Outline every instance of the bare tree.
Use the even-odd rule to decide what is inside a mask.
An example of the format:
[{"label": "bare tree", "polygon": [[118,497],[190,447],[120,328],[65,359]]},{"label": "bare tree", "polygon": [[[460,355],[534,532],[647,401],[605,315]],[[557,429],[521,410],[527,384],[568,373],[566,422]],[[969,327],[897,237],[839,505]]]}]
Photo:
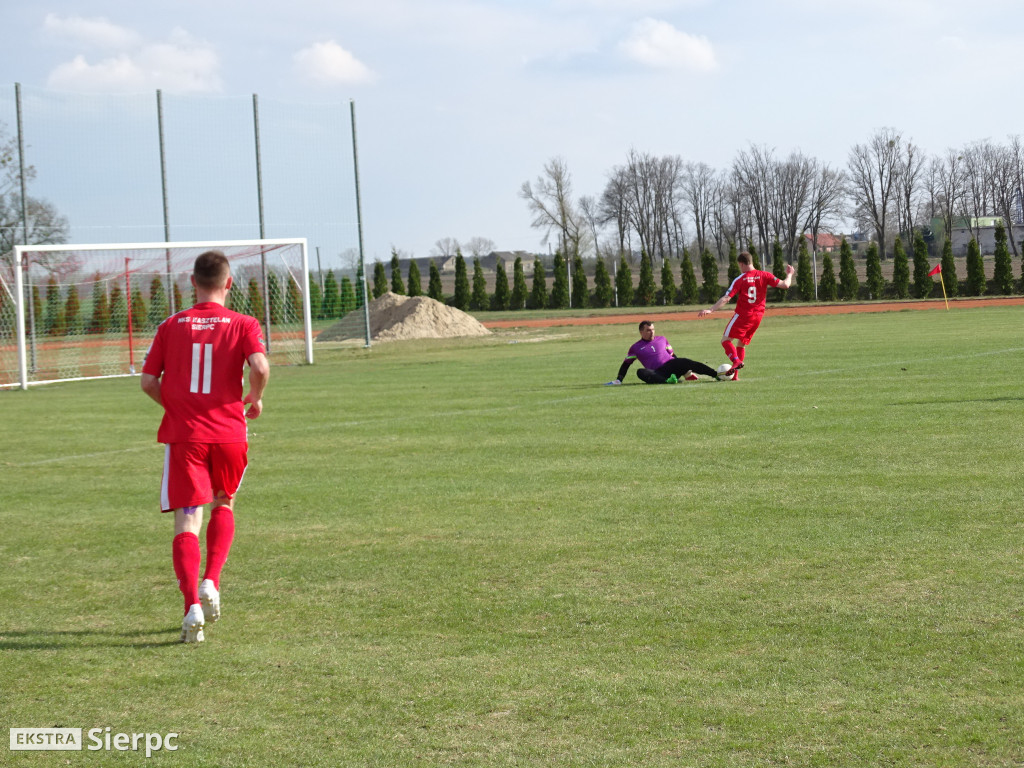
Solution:
[{"label": "bare tree", "polygon": [[962,204],[961,199],[964,193],[964,169],[963,156],[960,150],[949,149],[939,169],[939,175],[940,195],[938,201],[940,213],[943,219],[945,239],[952,240],[953,220]]},{"label": "bare tree", "polygon": [[580,217],[573,205],[571,177],[564,159],[556,157],[546,163],[542,174],[536,178],[536,188],[528,181],[523,183],[519,194],[527,203],[533,217],[532,226],[545,231],[543,242],[547,242],[552,232],[557,233],[559,249],[566,258],[571,258],[578,254],[581,236],[581,224]]},{"label": "bare tree", "polygon": [[866,144],[857,144],[850,151],[848,160],[850,191],[859,213],[870,221],[875,231],[880,253],[884,257],[886,250],[886,237],[896,186],[896,181],[900,164],[902,135],[894,129],[884,128],[877,131]]},{"label": "bare tree", "polygon": [[[0,122],[0,275],[7,281],[13,282],[14,272],[13,249],[16,244],[29,244],[66,243],[70,227],[67,220],[49,201],[26,195],[24,209],[22,205],[20,170],[17,160],[18,151],[16,140],[6,135],[6,127]],[[62,278],[74,273],[79,267],[79,260],[72,254],[53,254],[44,256],[36,253],[33,257],[33,262],[55,277]],[[26,185],[36,177],[34,166],[25,166],[25,181]]]},{"label": "bare tree", "polygon": [[627,197],[626,193],[627,183],[625,168],[615,166],[609,174],[609,178],[600,198],[598,211],[600,224],[614,223],[619,255],[631,252],[632,248]]},{"label": "bare tree", "polygon": [[994,201],[993,197],[996,148],[989,140],[985,139],[974,143],[965,148],[962,153],[964,174],[964,193],[961,197],[960,215],[964,217],[967,226],[976,240],[980,239],[980,218],[992,214],[994,210]]},{"label": "bare tree", "polygon": [[457,239],[449,237],[445,237],[436,241],[432,250],[431,255],[444,260],[454,257],[460,249],[460,244]]},{"label": "bare tree", "polygon": [[895,196],[898,231],[906,236],[907,242],[912,241],[913,231],[916,223],[915,218],[918,211],[917,199],[921,189],[923,175],[927,157],[913,142],[908,140],[902,147],[900,159],[897,169],[896,186],[899,193]]},{"label": "bare tree", "polygon": [[819,164],[814,160],[814,175],[811,181],[805,218],[802,227],[802,231],[811,231],[812,251],[816,256],[818,245],[818,236],[821,229],[828,221],[840,219],[844,214],[846,206],[846,176],[841,170],[835,169],[827,164]]},{"label": "bare tree", "polygon": [[464,249],[472,258],[480,258],[496,250],[496,245],[492,239],[477,236],[469,239],[464,245]]},{"label": "bare tree", "polygon": [[817,162],[797,151],[793,153],[783,162],[774,164],[773,172],[771,178],[774,184],[772,198],[774,206],[774,228],[784,245],[788,260],[791,264],[795,258],[801,226],[806,215],[811,190],[817,174]]},{"label": "bare tree", "polygon": [[602,216],[598,201],[592,196],[582,196],[578,202],[580,212],[583,220],[589,228],[592,240],[596,258],[601,258],[599,238],[599,228],[602,223]]},{"label": "bare tree", "polygon": [[[682,190],[684,199],[688,205],[696,233],[697,249],[699,253],[703,253],[709,236],[714,228],[714,216],[721,197],[718,178],[714,170],[705,163],[691,163],[686,164],[682,176]],[[717,252],[722,254],[721,242],[717,242]],[[717,229],[721,233],[721,226]]]},{"label": "bare tree", "polygon": [[759,246],[763,254],[767,254],[769,245],[777,233],[772,224],[773,197],[773,168],[775,164],[774,153],[770,148],[752,145],[748,150],[741,150],[734,161],[732,168],[732,180],[738,195],[745,201],[757,230]]},{"label": "bare tree", "polygon": [[992,179],[995,209],[1003,219],[1014,258],[1019,257],[1017,242],[1013,236],[1012,226],[1016,220],[1021,191],[1020,185],[1022,150],[1019,136],[1013,136],[1008,146],[995,147]]}]

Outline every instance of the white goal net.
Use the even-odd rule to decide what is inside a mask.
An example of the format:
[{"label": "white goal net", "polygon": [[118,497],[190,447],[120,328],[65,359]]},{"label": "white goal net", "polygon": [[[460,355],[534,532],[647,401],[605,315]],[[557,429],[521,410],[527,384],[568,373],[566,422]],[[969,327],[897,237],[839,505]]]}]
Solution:
[{"label": "white goal net", "polygon": [[57,245],[15,246],[13,260],[0,263],[0,389],[61,381],[131,375],[139,373],[157,326],[168,316],[195,303],[190,278],[196,256],[210,249],[221,250],[230,260],[234,283],[228,299],[228,308],[256,317],[263,327],[270,357],[275,364],[313,363],[308,261],[306,239],[106,245]]}]

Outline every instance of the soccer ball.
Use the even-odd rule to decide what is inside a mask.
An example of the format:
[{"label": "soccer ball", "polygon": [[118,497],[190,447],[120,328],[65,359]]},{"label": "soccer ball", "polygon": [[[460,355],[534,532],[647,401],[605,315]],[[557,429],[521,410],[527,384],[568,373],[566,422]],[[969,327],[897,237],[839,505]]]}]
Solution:
[{"label": "soccer ball", "polygon": [[732,377],[726,375],[733,367],[731,363],[722,363],[717,369],[717,376],[719,380],[728,380]]}]

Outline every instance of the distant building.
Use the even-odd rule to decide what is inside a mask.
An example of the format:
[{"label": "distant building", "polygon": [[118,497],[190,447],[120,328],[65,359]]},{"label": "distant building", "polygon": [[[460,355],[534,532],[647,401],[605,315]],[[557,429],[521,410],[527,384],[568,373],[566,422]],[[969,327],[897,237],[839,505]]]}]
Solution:
[{"label": "distant building", "polygon": [[[966,256],[968,244],[973,237],[977,237],[979,249],[982,254],[992,254],[995,249],[995,226],[1003,222],[1003,218],[996,216],[972,218],[969,222],[966,217],[954,217],[952,221],[951,243],[954,256]],[[945,236],[945,222],[940,216],[932,219],[931,225],[938,248],[942,249]],[[1012,234],[1009,230],[1006,235],[1012,238],[1019,246],[1024,245],[1024,225],[1012,225]],[[1008,246],[1012,252],[1012,246]]]},{"label": "distant building", "polygon": [[841,238],[829,233],[819,232],[816,239],[817,248],[814,247],[815,241],[811,233],[805,233],[804,236],[808,243],[808,247],[813,251],[831,253],[839,250],[841,243]]},{"label": "distant building", "polygon": [[514,267],[515,260],[521,257],[524,273],[532,274],[535,257],[535,255],[524,251],[493,251],[480,259],[482,268],[486,271],[496,271],[497,263],[501,260],[507,274],[511,275]]}]

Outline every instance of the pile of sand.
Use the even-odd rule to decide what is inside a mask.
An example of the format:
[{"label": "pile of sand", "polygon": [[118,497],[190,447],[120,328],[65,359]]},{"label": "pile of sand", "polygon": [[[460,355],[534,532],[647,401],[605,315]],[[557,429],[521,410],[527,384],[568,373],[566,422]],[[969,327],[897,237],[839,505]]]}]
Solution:
[{"label": "pile of sand", "polygon": [[[446,338],[489,335],[490,331],[474,318],[466,313],[427,297],[408,297],[388,292],[368,304],[371,340],[381,342],[385,341],[427,338]],[[353,337],[353,312],[317,335],[317,341],[337,341]],[[363,333],[360,321],[358,334]],[[362,310],[357,310],[361,320]]]}]

